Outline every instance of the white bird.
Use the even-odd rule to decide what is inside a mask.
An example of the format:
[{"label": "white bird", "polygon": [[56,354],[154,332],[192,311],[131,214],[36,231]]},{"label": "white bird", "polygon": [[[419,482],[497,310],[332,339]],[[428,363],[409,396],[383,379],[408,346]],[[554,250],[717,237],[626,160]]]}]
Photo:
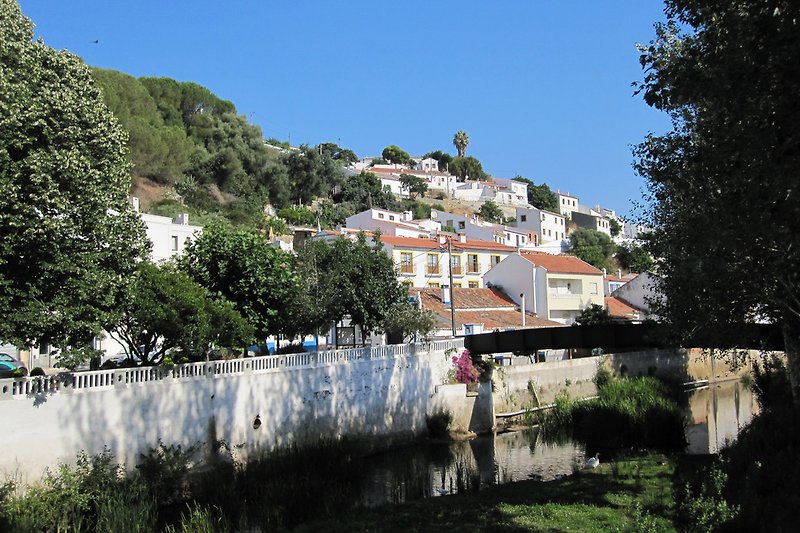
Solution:
[{"label": "white bird", "polygon": [[590,457],[586,462],[585,464],[585,468],[594,469],[598,467],[600,463],[599,457],[601,453],[597,452],[594,457]]}]

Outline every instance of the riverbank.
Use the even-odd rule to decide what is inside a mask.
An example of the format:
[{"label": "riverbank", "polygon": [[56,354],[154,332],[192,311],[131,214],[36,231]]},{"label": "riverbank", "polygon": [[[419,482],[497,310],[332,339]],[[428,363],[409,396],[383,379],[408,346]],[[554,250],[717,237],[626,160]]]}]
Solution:
[{"label": "riverbank", "polygon": [[598,468],[582,470],[571,476],[545,483],[533,480],[484,487],[478,492],[464,493],[369,509],[360,509],[349,515],[307,523],[298,527],[296,531],[440,531],[452,529],[464,531],[675,531],[672,477],[675,470],[675,461],[666,455],[650,454],[636,457],[622,458],[609,463],[602,463]]}]

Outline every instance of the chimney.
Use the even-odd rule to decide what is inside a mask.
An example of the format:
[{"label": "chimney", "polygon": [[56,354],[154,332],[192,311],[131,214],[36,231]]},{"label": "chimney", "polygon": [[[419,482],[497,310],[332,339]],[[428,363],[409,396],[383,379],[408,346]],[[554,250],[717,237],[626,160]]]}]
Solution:
[{"label": "chimney", "polygon": [[621,269],[618,269],[618,277],[621,278],[622,278],[622,273]]},{"label": "chimney", "polygon": [[449,285],[444,284],[446,285],[442,285],[442,293],[441,295],[442,303],[449,306],[451,302],[451,290],[449,286]]},{"label": "chimney", "polygon": [[139,213],[139,198],[134,196],[129,196],[129,201],[133,208],[135,212]]},{"label": "chimney", "polygon": [[189,215],[188,213],[180,213],[182,214],[178,214],[175,218],[174,223],[180,225],[188,225]]},{"label": "chimney", "polygon": [[467,242],[467,238],[465,234],[463,233],[459,233],[458,235],[460,244],[461,243],[465,243]]}]

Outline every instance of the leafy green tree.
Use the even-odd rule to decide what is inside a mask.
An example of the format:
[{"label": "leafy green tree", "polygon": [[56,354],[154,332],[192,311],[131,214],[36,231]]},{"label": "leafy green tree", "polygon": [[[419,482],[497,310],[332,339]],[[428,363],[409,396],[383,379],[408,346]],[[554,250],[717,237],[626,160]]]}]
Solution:
[{"label": "leafy green tree", "polygon": [[438,161],[438,170],[444,172],[449,171],[449,164],[453,161],[453,156],[447,153],[440,150],[429,152],[422,157],[425,158],[432,158]]},{"label": "leafy green tree", "polygon": [[316,147],[321,155],[327,155],[332,159],[346,165],[356,162],[359,158],[352,150],[340,147],[340,146],[334,143],[322,143]]},{"label": "leafy green tree", "polygon": [[600,325],[613,323],[614,321],[609,312],[605,307],[597,304],[590,304],[576,317],[575,322],[580,325]]},{"label": "leafy green tree", "polygon": [[622,226],[616,219],[612,218],[610,220],[610,232],[612,237],[615,237],[619,235],[622,231]]},{"label": "leafy green tree", "polygon": [[25,346],[43,338],[55,346],[81,345],[114,319],[118,301],[124,299],[130,274],[135,270],[136,261],[148,254],[143,225],[127,201],[130,184],[125,146],[126,136],[106,106],[88,68],[79,58],[67,52],[57,52],[39,41],[33,42],[33,23],[22,15],[16,1],[2,0],[0,4],[0,185],[0,340]]},{"label": "leafy green tree", "polygon": [[460,156],[453,159],[449,166],[451,175],[454,175],[462,179],[469,178],[473,180],[484,180],[488,178],[488,176],[483,170],[482,165],[479,160],[471,156],[465,157]]},{"label": "leafy green tree", "polygon": [[636,243],[626,243],[618,247],[617,252],[615,256],[621,267],[629,271],[640,273],[650,271],[653,266],[653,260],[650,254],[644,246]]},{"label": "leafy green tree", "polygon": [[614,270],[609,263],[613,253],[616,251],[616,246],[607,234],[594,230],[584,228],[580,228],[570,233],[569,238],[571,246],[571,253],[577,257],[599,269]]},{"label": "leafy green tree", "polygon": [[201,235],[188,245],[179,262],[181,268],[206,289],[232,303],[236,309],[253,328],[257,338],[262,340],[272,334],[282,334],[293,327],[288,318],[281,312],[299,292],[299,282],[291,266],[291,256],[268,244],[262,235],[243,229],[234,229],[217,221],[205,226]]},{"label": "leafy green tree", "polygon": [[283,157],[283,162],[287,168],[290,192],[289,196],[291,203],[309,203],[317,197],[326,197],[330,196],[334,188],[343,183],[344,179],[341,167],[327,155],[321,155],[315,149],[304,146],[298,151],[293,151]]},{"label": "leafy green tree", "polygon": [[109,331],[110,335],[122,344],[130,361],[138,359],[143,365],[160,363],[168,353],[178,350],[199,359],[216,343],[222,342],[226,347],[243,346],[252,339],[252,329],[227,301],[213,301],[209,292],[185,274],[169,264],[158,266],[148,262],[141,262],[133,279],[133,290],[129,299],[122,303],[122,317]]},{"label": "leafy green tree", "polygon": [[392,209],[396,207],[396,201],[388,186],[382,186],[380,179],[373,173],[362,171],[361,173],[349,177],[345,179],[339,194],[335,195],[334,199],[340,202],[349,204],[352,208],[352,212],[360,212],[371,207],[387,209]]},{"label": "leafy green tree", "polygon": [[427,182],[422,178],[418,176],[407,174],[401,174],[399,180],[402,186],[409,191],[409,195],[412,199],[417,196],[424,197],[428,189]]},{"label": "leafy green tree", "polygon": [[316,225],[317,221],[317,215],[307,207],[301,206],[287,206],[277,212],[277,216],[281,218],[290,224],[301,226],[305,226]]},{"label": "leafy green tree", "polygon": [[409,165],[413,163],[413,161],[410,155],[396,145],[389,145],[382,150],[382,158],[394,164]]},{"label": "leafy green tree", "polygon": [[466,149],[469,143],[469,138],[466,132],[459,130],[454,136],[453,143],[457,150],[459,158],[464,158],[465,156]]},{"label": "leafy green tree", "polygon": [[504,215],[502,211],[496,203],[490,200],[485,202],[480,208],[478,212],[479,216],[484,220],[491,222],[495,222],[502,223],[504,219]]},{"label": "leafy green tree", "polygon": [[547,184],[535,185],[535,183],[529,179],[519,175],[512,180],[527,183],[527,195],[528,203],[539,209],[545,210],[558,213],[560,208],[557,194],[552,191]]},{"label": "leafy green tree", "polygon": [[800,53],[800,5],[784,0],[738,0],[710,3],[697,0],[667,0],[668,23],[657,26],[657,38],[641,50],[641,62],[647,75],[639,89],[649,105],[670,114],[673,130],[663,136],[649,135],[636,151],[638,172],[647,179],[652,207],[647,222],[655,229],[648,240],[662,281],[659,288],[664,297],[655,312],[667,319],[678,335],[712,324],[724,342],[731,324],[759,319],[782,324],[795,404],[800,402],[800,268],[800,235],[795,228],[800,207],[800,195],[796,194],[800,165],[800,123],[797,119]]},{"label": "leafy green tree", "polygon": [[412,305],[407,301],[404,301],[391,308],[384,321],[384,329],[386,333],[390,344],[400,344],[414,341],[414,339],[421,341],[425,340],[434,331],[436,324],[436,317],[430,310],[417,308],[419,307]]}]

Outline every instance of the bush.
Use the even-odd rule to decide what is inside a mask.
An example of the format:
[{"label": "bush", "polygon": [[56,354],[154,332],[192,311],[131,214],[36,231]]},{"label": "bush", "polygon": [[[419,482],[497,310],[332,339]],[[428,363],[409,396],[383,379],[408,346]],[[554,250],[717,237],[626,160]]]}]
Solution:
[{"label": "bush", "polygon": [[464,349],[460,356],[453,356],[452,360],[455,366],[455,380],[459,383],[468,384],[478,382],[481,373],[474,367],[472,358],[469,350]]},{"label": "bush", "polygon": [[763,410],[792,404],[793,400],[788,372],[782,360],[772,353],[760,363],[756,362],[753,367],[752,389],[759,405]]},{"label": "bush", "polygon": [[440,411],[426,417],[426,423],[429,437],[434,438],[448,438],[450,428],[453,418],[450,412],[446,411]]},{"label": "bush", "polygon": [[37,366],[37,367],[32,368],[29,374],[30,377],[44,376],[46,375],[43,369],[42,368]]},{"label": "bush", "polygon": [[597,389],[599,390],[608,385],[613,379],[613,375],[607,367],[600,365],[593,379],[593,381]]}]

